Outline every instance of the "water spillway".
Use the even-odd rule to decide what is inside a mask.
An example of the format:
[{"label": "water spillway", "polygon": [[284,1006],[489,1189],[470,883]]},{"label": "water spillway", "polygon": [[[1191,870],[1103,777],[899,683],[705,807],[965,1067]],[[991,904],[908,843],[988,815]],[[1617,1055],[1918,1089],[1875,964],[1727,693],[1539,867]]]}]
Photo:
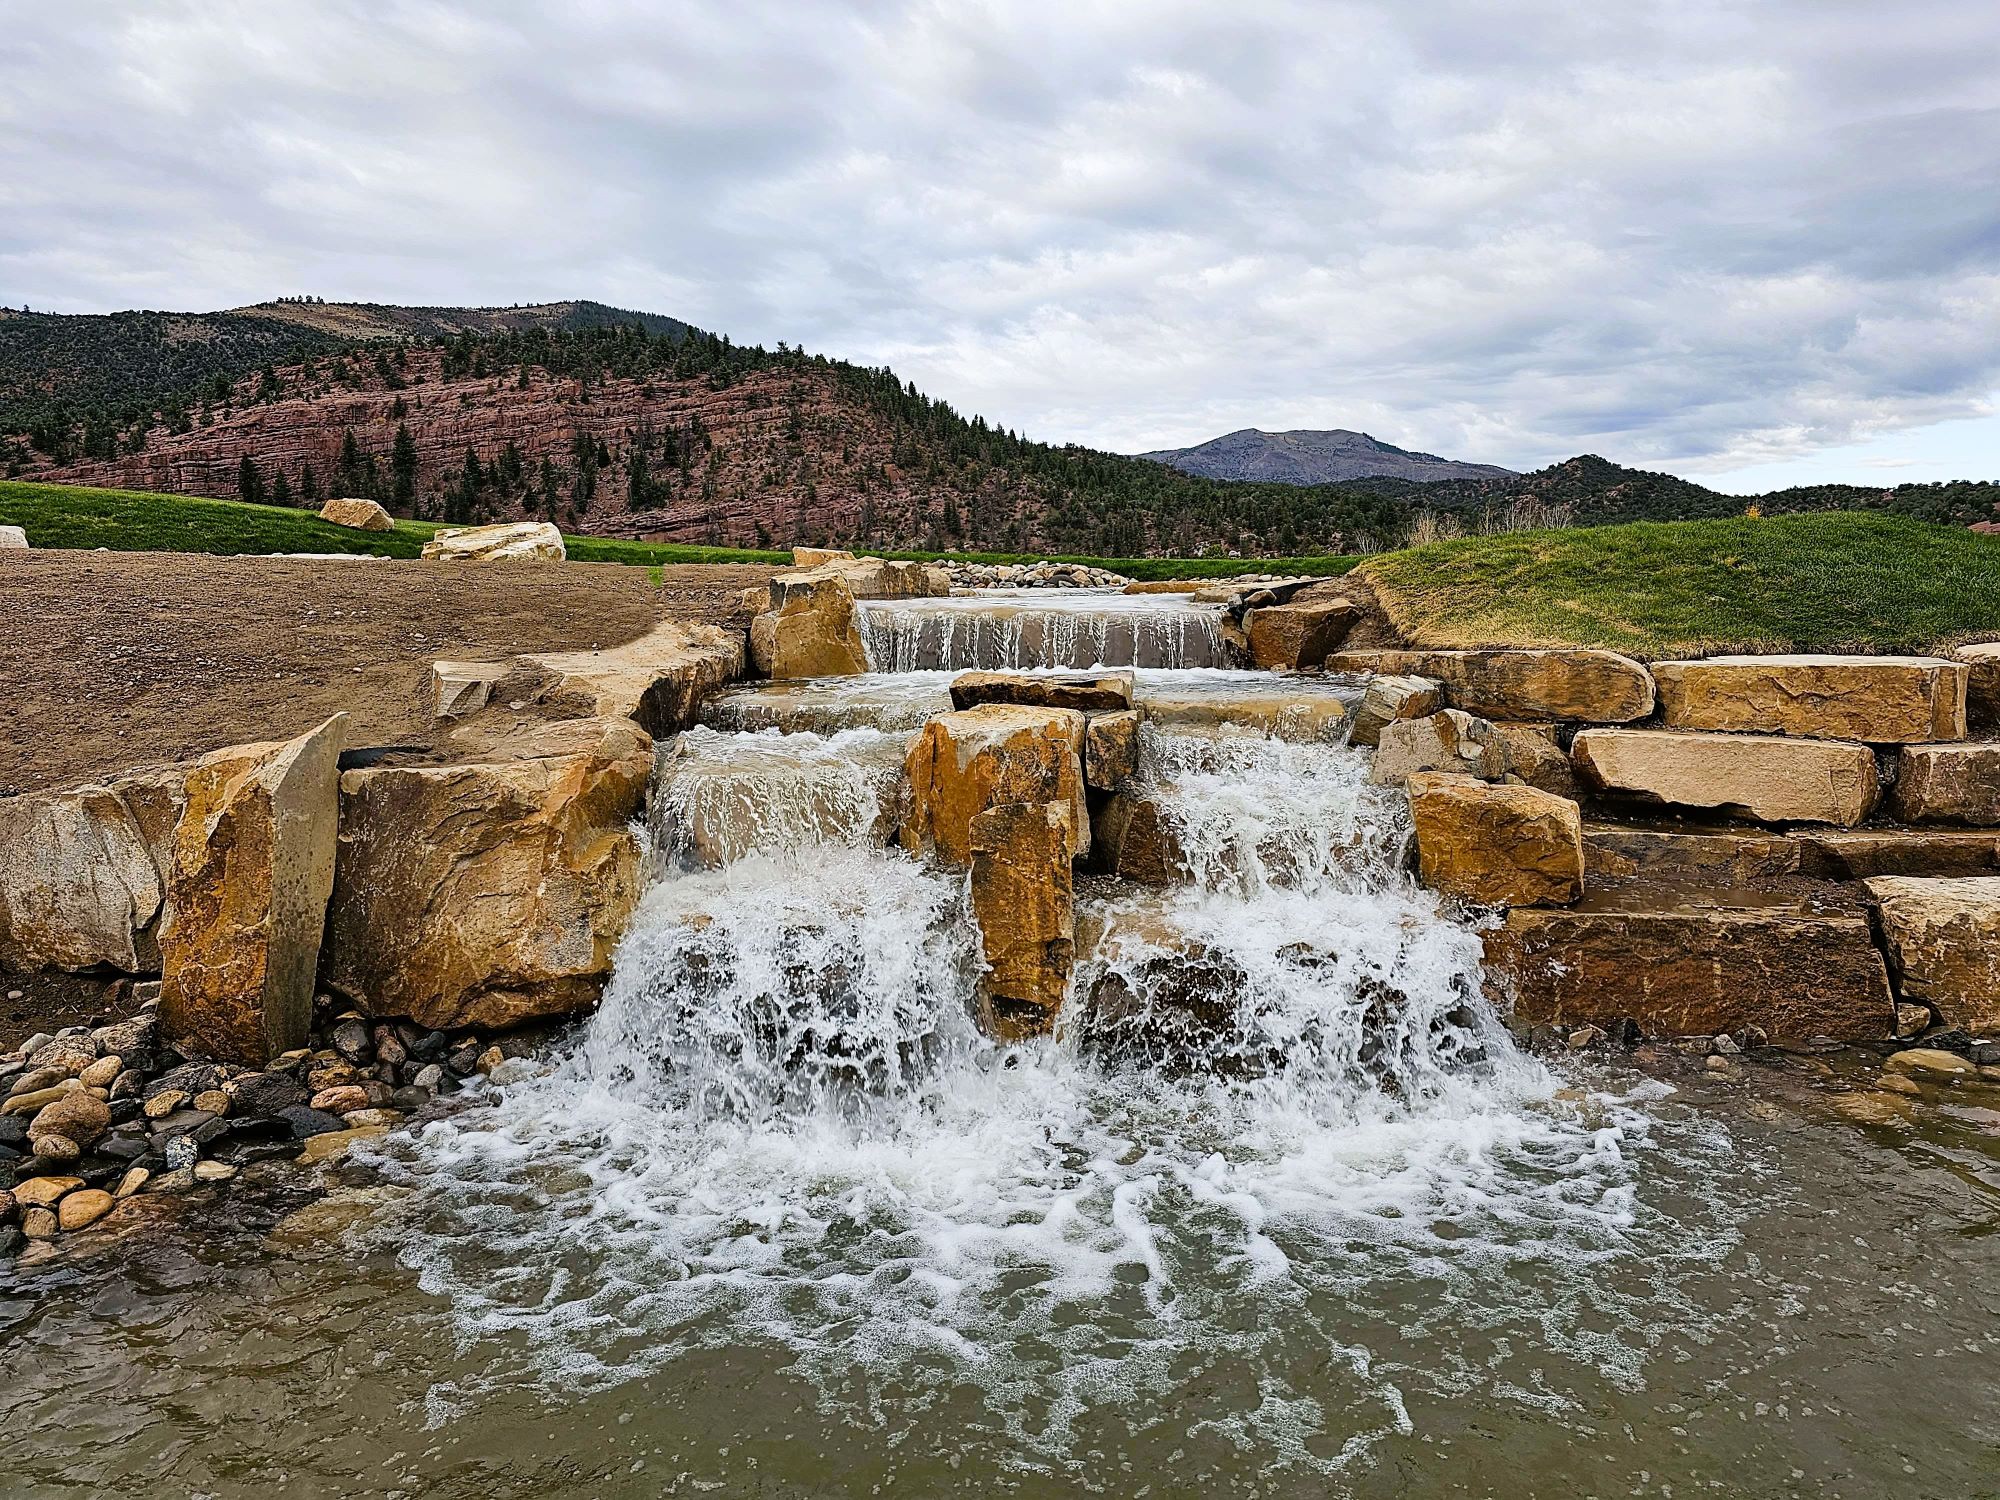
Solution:
[{"label": "water spillway", "polygon": [[1077,589],[989,590],[938,598],[865,602],[860,605],[860,627],[871,667],[877,672],[904,673],[928,669],[985,670],[1111,667],[1184,668],[1221,667],[1232,663],[1220,606],[1201,606],[1174,595],[1125,595],[1114,591]]}]

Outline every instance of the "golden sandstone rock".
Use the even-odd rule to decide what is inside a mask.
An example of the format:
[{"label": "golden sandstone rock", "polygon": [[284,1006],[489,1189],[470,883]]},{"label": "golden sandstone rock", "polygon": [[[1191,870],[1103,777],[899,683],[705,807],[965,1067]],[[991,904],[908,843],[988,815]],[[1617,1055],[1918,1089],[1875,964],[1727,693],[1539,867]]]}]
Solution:
[{"label": "golden sandstone rock", "polygon": [[2000,724],[2000,641],[1971,644],[1957,648],[1953,655],[1968,666],[1968,721],[1971,726],[1990,727]]},{"label": "golden sandstone rock", "polygon": [[1818,655],[1740,655],[1689,661],[1660,662],[1653,667],[1664,722],[1671,728],[1756,732],[1868,743],[1903,743],[1962,738],[1966,732],[1967,666],[1933,657],[1874,657]]},{"label": "golden sandstone rock", "polygon": [[335,525],[371,532],[384,532],[393,530],[393,517],[376,501],[363,498],[334,498],[325,502],[318,514],[321,519]]},{"label": "golden sandstone rock", "polygon": [[518,522],[481,526],[440,529],[421,551],[423,559],[463,562],[529,561],[564,561],[567,553],[559,530],[548,522]]},{"label": "golden sandstone rock", "polygon": [[1133,704],[1134,673],[1127,670],[1084,673],[1024,673],[969,671],[955,677],[950,688],[953,709],[961,710],[988,703],[1098,711],[1128,710]]},{"label": "golden sandstone rock", "polygon": [[1138,709],[1091,714],[1086,721],[1084,748],[1085,780],[1092,789],[1114,791],[1139,773],[1140,737],[1143,714]]},{"label": "golden sandstone rock", "polygon": [[1400,720],[1424,718],[1443,709],[1445,704],[1442,686],[1431,679],[1406,675],[1378,674],[1368,681],[1360,704],[1355,712],[1348,743],[1371,748],[1379,744],[1381,734],[1387,725]]},{"label": "golden sandstone rock", "polygon": [[643,799],[653,762],[651,738],[622,718],[551,723],[523,733],[478,763],[431,767],[381,767],[347,772],[342,778],[338,865],[327,925],[326,977],[332,986],[370,1014],[411,1018],[425,1027],[504,1026],[593,1004],[639,890],[639,841],[629,825]]},{"label": "golden sandstone rock", "polygon": [[1595,790],[1627,794],[1675,806],[1714,809],[1767,822],[1816,822],[1850,826],[1860,822],[1875,805],[1879,784],[1873,755],[1865,745],[1760,736],[1593,728],[1577,734],[1571,752],[1581,778]]},{"label": "golden sandstone rock", "polygon": [[1879,877],[1866,881],[1870,894],[1879,904],[1881,923],[1902,998],[1934,1005],[1947,1024],[1981,1032],[2000,1028],[2000,877],[1947,878]]},{"label": "golden sandstone rock", "polygon": [[1893,799],[1895,814],[1906,821],[1951,823],[1987,827],[2000,826],[2000,743],[1912,744],[1901,752]]},{"label": "golden sandstone rock", "polygon": [[690,725],[704,696],[740,675],[745,659],[741,633],[688,621],[666,620],[635,640],[597,651],[528,654],[520,659],[526,667],[551,679],[536,695],[541,704],[587,716],[630,718],[650,735],[665,736]]},{"label": "golden sandstone rock", "polygon": [[1407,784],[1417,843],[1420,879],[1431,888],[1480,904],[1515,906],[1569,903],[1582,895],[1584,866],[1580,816],[1575,803],[1528,786],[1493,785],[1462,775],[1433,771],[1410,775]]},{"label": "golden sandstone rock", "polygon": [[955,865],[971,861],[971,821],[987,808],[1015,802],[1052,802],[1068,807],[1075,832],[1074,853],[1088,852],[1090,837],[1082,765],[1084,714],[1074,710],[989,704],[932,718],[914,738],[905,760],[911,799],[900,834],[901,845],[914,852],[930,847]]},{"label": "golden sandstone rock", "polygon": [[1416,772],[1447,771],[1484,779],[1499,779],[1506,771],[1506,749],[1492,723],[1452,708],[1421,719],[1400,720],[1383,726],[1370,774],[1373,781],[1382,785],[1397,785]]},{"label": "golden sandstone rock", "polygon": [[1075,935],[1072,862],[1075,824],[1073,809],[1063,801],[1001,804],[978,813],[970,823],[971,898],[988,970],[981,984],[988,1028],[994,1034],[1008,1039],[1047,1031],[1062,1003],[1074,959]]},{"label": "golden sandstone rock", "polygon": [[1299,602],[1253,609],[1245,622],[1253,666],[1264,670],[1318,668],[1345,639],[1362,612],[1346,598],[1317,603]]},{"label": "golden sandstone rock", "polygon": [[1393,650],[1340,653],[1329,657],[1324,666],[1330,671],[1422,676],[1442,683],[1452,706],[1495,720],[1578,721],[1604,724],[1628,722],[1646,717],[1656,705],[1653,681],[1642,663],[1608,650]]},{"label": "golden sandstone rock", "polygon": [[1174,829],[1158,800],[1139,788],[1127,788],[1108,799],[1096,815],[1091,867],[1099,873],[1114,875],[1142,884],[1159,886],[1184,882],[1190,877],[1190,865]]},{"label": "golden sandstone rock", "polygon": [[337,813],[337,768],[347,717],[340,713],[295,740],[234,746],[203,757],[187,772],[185,806],[175,832],[160,939],[162,962],[161,1022],[165,1034],[184,1048],[225,1061],[255,1064],[308,1042],[315,977],[333,872]]},{"label": "golden sandstone rock", "polygon": [[782,575],[770,583],[770,608],[753,620],[750,631],[751,657],[758,673],[769,678],[792,678],[859,673],[867,670],[866,650],[860,633],[854,594],[843,580],[825,572]]}]

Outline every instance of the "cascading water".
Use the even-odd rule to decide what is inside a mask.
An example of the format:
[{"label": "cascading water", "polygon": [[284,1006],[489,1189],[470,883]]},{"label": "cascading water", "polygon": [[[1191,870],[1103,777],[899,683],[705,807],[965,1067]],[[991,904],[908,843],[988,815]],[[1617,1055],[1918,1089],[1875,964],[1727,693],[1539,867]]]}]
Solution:
[{"label": "cascading water", "polygon": [[1123,667],[1174,668],[1219,667],[1230,664],[1220,608],[1197,606],[1171,596],[1122,594],[1098,590],[1029,590],[867,603],[859,605],[861,633],[872,669],[879,673],[907,673],[927,669],[987,669]]},{"label": "cascading water", "polygon": [[[1194,875],[1171,892],[1081,889],[1080,958],[1057,1036],[1013,1047],[983,1039],[971,1024],[980,960],[963,877],[884,847],[897,778],[882,773],[904,731],[692,733],[662,757],[653,818],[660,876],[629,927],[603,1007],[555,1065],[377,1157],[411,1192],[393,1242],[430,1290],[450,1296],[466,1337],[512,1350],[497,1377],[585,1385],[636,1378],[704,1350],[772,1349],[859,1424],[879,1423],[883,1401],[959,1410],[1030,1469],[1088,1473],[1085,1431],[1115,1408],[1138,1420],[1149,1405],[1267,1453],[1270,1467],[1336,1468],[1409,1422],[1403,1396],[1485,1385],[1532,1401],[1532,1380],[1460,1348],[1467,1327],[1494,1327],[1629,1387],[1676,1293],[1677,1258],[1711,1251],[1657,1237],[1647,1299],[1608,1291],[1595,1269],[1650,1227],[1627,1161],[1650,1127],[1628,1101],[1558,1094],[1556,1079],[1514,1049],[1479,994],[1479,941],[1401,873],[1406,814],[1366,777],[1360,752],[1237,728],[1148,729],[1142,763]],[[439,1420],[468,1391],[435,1391]],[[1228,1394],[1187,1403],[1188,1382]]]}]

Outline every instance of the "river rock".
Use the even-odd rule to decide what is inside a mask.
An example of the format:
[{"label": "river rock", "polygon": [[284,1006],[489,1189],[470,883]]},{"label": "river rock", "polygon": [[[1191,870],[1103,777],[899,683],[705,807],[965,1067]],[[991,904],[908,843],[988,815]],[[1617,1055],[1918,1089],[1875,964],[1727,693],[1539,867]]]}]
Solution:
[{"label": "river rock", "polygon": [[1913,1048],[1895,1052],[1884,1063],[1885,1070],[1904,1075],[1956,1078],[1970,1077],[1977,1074],[1978,1067],[1968,1059],[1955,1053],[1935,1048]]},{"label": "river rock", "polygon": [[29,1132],[39,1155],[44,1137],[64,1137],[82,1149],[95,1143],[110,1126],[111,1117],[109,1105],[87,1089],[79,1088],[42,1108],[32,1119]]},{"label": "river rock", "polygon": [[1135,676],[1131,671],[1043,674],[972,671],[958,675],[949,686],[953,709],[964,710],[989,702],[1041,708],[1062,708],[1093,712],[1131,709]]},{"label": "river rock", "polygon": [[1966,734],[1967,666],[1940,658],[1813,655],[1737,655],[1653,665],[1663,720],[1671,728],[1765,733],[1866,743],[1896,743],[1960,739]]},{"label": "river rock", "polygon": [[1373,676],[1369,679],[1361,701],[1354,713],[1349,744],[1368,747],[1377,747],[1384,727],[1397,721],[1426,718],[1445,707],[1442,685],[1429,678],[1391,674]]},{"label": "river rock", "polygon": [[59,1223],[56,1213],[47,1208],[26,1208],[21,1215],[21,1232],[28,1240],[35,1241],[52,1239],[58,1231]]},{"label": "river rock", "polygon": [[564,561],[567,555],[561,534],[553,524],[545,522],[516,522],[491,525],[440,529],[422,549],[422,558],[451,562]]},{"label": "river rock", "polygon": [[1491,723],[1454,708],[1424,718],[1393,721],[1382,728],[1370,775],[1380,785],[1400,785],[1414,773],[1442,771],[1493,781],[1506,774],[1505,748]]},{"label": "river rock", "polygon": [[933,717],[913,739],[905,761],[911,796],[899,837],[904,847],[915,853],[929,847],[951,863],[965,865],[971,860],[970,824],[986,808],[1017,802],[1056,803],[1069,808],[1078,854],[1088,851],[1090,836],[1082,760],[1084,715],[1074,710],[987,704]]},{"label": "river rock", "polygon": [[128,1056],[150,1054],[157,1045],[159,1038],[159,1024],[156,1012],[148,1011],[122,1021],[99,1027],[91,1033],[91,1039],[101,1054]]},{"label": "river rock", "polygon": [[644,798],[653,762],[650,737],[623,718],[550,723],[515,736],[512,758],[445,767],[373,768],[344,773],[335,887],[328,914],[325,981],[369,1014],[406,1017],[430,1028],[511,1025],[536,1017],[565,1014],[594,1003],[639,889],[640,842],[630,825]]},{"label": "river rock", "polygon": [[534,700],[569,717],[627,717],[658,738],[690,727],[705,696],[742,674],[746,660],[742,635],[712,625],[668,619],[633,641],[597,651],[526,654],[519,661],[546,682],[534,692]]},{"label": "river rock", "polygon": [[970,820],[971,900],[987,966],[982,982],[982,1011],[990,1032],[1006,1040],[1050,1030],[1066,991],[1075,949],[1074,905],[1071,866],[1076,825],[1075,809],[1066,802],[1007,803],[980,812]]},{"label": "river rock", "polygon": [[853,592],[842,579],[824,572],[781,575],[770,583],[770,607],[751,622],[749,640],[752,664],[761,676],[779,679],[862,673],[869,669]]},{"label": "river rock", "polygon": [[14,1201],[23,1210],[38,1207],[50,1207],[66,1194],[83,1186],[83,1178],[74,1176],[40,1176],[16,1183],[12,1190]]},{"label": "river rock", "polygon": [[153,1173],[145,1167],[133,1166],[126,1170],[113,1194],[114,1198],[122,1200],[133,1196],[143,1189]]},{"label": "river rock", "polygon": [[306,1093],[299,1081],[288,1072],[274,1070],[249,1075],[235,1081],[230,1087],[231,1116],[244,1119],[273,1119],[279,1117],[284,1109],[306,1101]]},{"label": "river rock", "polygon": [[1952,823],[1984,827],[2000,826],[2000,743],[1965,743],[1961,744],[1913,744],[1902,750],[1892,800],[1894,814],[1907,821]]},{"label": "river rock", "polygon": [[211,1057],[255,1065],[309,1039],[314,980],[334,868],[338,770],[347,716],[339,713],[295,740],[234,746],[205,756],[190,770],[168,878],[168,909],[160,934],[163,974],[160,1014],[163,1032],[176,1043]]},{"label": "river rock", "polygon": [[1512,998],[1514,1020],[1521,1025],[1614,1025],[1629,1016],[1647,1036],[1712,1036],[1758,1025],[1780,1044],[1822,1037],[1870,1041],[1892,1035],[1894,1012],[1887,973],[1866,916],[1782,906],[1735,909],[1691,903],[1650,908],[1513,909],[1502,925],[1483,934],[1489,975],[1501,999]]},{"label": "river rock", "polygon": [[77,1076],[80,1083],[89,1088],[109,1088],[123,1069],[123,1059],[118,1055],[101,1056],[85,1066]]},{"label": "river rock", "polygon": [[367,1127],[345,1128],[317,1133],[307,1140],[299,1158],[303,1165],[318,1165],[336,1161],[344,1157],[354,1144],[386,1134],[389,1127],[381,1125]]},{"label": "river rock", "polygon": [[337,1115],[343,1115],[369,1107],[368,1095],[361,1087],[350,1085],[326,1088],[313,1095],[310,1101],[310,1107],[315,1110]]},{"label": "river rock", "polygon": [[75,970],[105,966],[129,973],[158,968],[157,926],[166,898],[165,873],[183,793],[184,768],[171,766],[136,771],[74,790],[0,799],[0,970],[48,967]]},{"label": "river rock", "polygon": [[1527,786],[1494,786],[1470,777],[1441,772],[1421,772],[1409,777],[1407,784],[1417,843],[1420,879],[1429,887],[1474,903],[1502,906],[1561,905],[1582,896],[1584,864],[1580,817],[1576,803]]},{"label": "river rock", "polygon": [[1647,717],[1655,708],[1654,682],[1644,666],[1630,658],[1607,650],[1394,650],[1339,653],[1326,659],[1327,671],[1421,676],[1440,682],[1454,707],[1485,718],[1505,720],[1623,723]]},{"label": "river rock", "polygon": [[371,532],[386,532],[394,529],[393,517],[378,503],[370,499],[345,497],[328,499],[318,512],[320,519],[335,525]]},{"label": "river rock", "polygon": [[1142,712],[1135,710],[1090,714],[1087,719],[1084,736],[1084,769],[1086,785],[1094,790],[1115,791],[1139,773]]},{"label": "river rock", "polygon": [[2000,1030],[2000,876],[1956,878],[1877,877],[1866,882],[1869,893],[1879,904],[1881,926],[1901,998],[1931,1005],[1947,1024],[1978,1033]]},{"label": "river rock", "polygon": [[1595,790],[1622,793],[1674,806],[1711,809],[1764,822],[1817,822],[1848,826],[1859,823],[1875,805],[1878,787],[1874,757],[1865,745],[1744,735],[1592,728],[1577,734],[1571,751],[1581,779]]},{"label": "river rock", "polygon": [[1319,602],[1296,602],[1250,609],[1245,622],[1253,666],[1262,670],[1318,668],[1345,639],[1362,613],[1358,606],[1345,598]]},{"label": "river rock", "polygon": [[74,1232],[90,1226],[108,1214],[114,1205],[113,1194],[99,1189],[83,1188],[64,1196],[57,1206],[58,1221],[61,1232]]}]

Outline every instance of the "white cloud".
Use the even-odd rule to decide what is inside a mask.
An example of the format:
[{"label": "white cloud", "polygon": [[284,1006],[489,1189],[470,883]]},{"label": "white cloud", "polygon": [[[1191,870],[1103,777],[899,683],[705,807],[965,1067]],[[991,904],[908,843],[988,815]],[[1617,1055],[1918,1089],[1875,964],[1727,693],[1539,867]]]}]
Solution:
[{"label": "white cloud", "polygon": [[608,0],[566,7],[428,0],[164,0],[142,9],[89,0],[21,7],[0,60],[0,301],[66,309],[228,306],[284,292],[429,303],[590,296],[685,317],[738,336],[892,364],[927,390],[1037,436],[1136,449],[1197,440],[1234,426],[1353,426],[1428,450],[1527,466],[1587,449],[1696,474],[1735,470],[1989,411],[2000,364],[2000,16],[1956,0],[1911,0],[1887,23],[1878,8],[1819,0],[1634,0],[1622,5],[1171,0],[687,0],[672,7]]}]

